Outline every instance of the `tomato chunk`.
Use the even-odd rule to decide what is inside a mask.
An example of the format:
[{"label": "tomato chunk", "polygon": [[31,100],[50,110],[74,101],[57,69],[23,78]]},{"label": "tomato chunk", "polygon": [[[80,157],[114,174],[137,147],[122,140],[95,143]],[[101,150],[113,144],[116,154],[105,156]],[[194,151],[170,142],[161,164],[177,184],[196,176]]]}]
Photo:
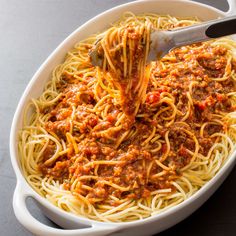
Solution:
[{"label": "tomato chunk", "polygon": [[160,101],[160,93],[156,91],[154,92],[150,92],[147,94],[146,103],[151,104],[152,104],[156,103]]}]

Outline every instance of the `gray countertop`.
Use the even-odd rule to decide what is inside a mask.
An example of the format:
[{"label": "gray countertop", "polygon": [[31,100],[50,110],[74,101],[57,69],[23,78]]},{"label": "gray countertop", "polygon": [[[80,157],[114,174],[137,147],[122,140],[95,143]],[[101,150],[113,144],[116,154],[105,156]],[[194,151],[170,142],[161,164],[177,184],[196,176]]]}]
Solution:
[{"label": "gray countertop", "polygon": [[[27,84],[36,70],[61,41],[79,26],[95,15],[105,10],[128,1],[122,0],[30,0],[0,0],[0,90],[0,187],[0,236],[30,236],[31,234],[19,224],[14,215],[12,207],[12,197],[16,182],[15,176],[10,162],[9,147],[9,133],[13,115],[20,97]],[[225,235],[230,236],[236,235],[236,169],[234,169],[223,185],[218,190],[201,208],[184,221],[159,235],[179,235],[183,236],[188,235],[213,235],[218,236]],[[42,222],[52,225],[50,221],[44,217],[34,204],[32,200],[28,204],[33,215]],[[226,0],[200,0],[200,2],[210,4],[223,10],[227,10],[227,5]]]}]

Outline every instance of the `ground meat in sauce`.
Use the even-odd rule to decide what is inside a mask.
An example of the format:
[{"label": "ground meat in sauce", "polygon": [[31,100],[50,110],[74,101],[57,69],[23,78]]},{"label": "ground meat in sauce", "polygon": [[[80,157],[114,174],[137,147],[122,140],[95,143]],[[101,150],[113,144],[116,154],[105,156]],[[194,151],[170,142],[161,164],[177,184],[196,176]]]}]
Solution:
[{"label": "ground meat in sauce", "polygon": [[[93,78],[88,78],[87,82],[80,83],[77,79],[68,74],[63,74],[62,80],[57,86],[62,95],[55,107],[49,108],[51,117],[44,128],[49,132],[55,134],[66,142],[66,133],[70,132],[71,123],[70,118],[73,112],[73,128],[72,132],[75,137],[83,135],[83,139],[78,141],[78,153],[73,149],[73,145],[67,144],[70,151],[65,157],[48,166],[43,163],[40,168],[44,176],[52,176],[64,183],[66,190],[71,188],[69,182],[71,178],[79,178],[84,175],[97,177],[95,178],[80,180],[80,183],[91,187],[91,189],[77,188],[77,192],[87,197],[90,202],[95,204],[96,198],[101,202],[106,200],[110,194],[118,198],[136,199],[149,197],[151,192],[158,189],[169,188],[175,191],[171,181],[181,176],[181,168],[187,165],[190,161],[192,156],[189,152],[194,152],[196,144],[189,132],[197,138],[200,147],[199,152],[205,156],[216,140],[210,136],[215,133],[224,131],[224,127],[220,124],[207,124],[201,137],[200,128],[204,123],[212,121],[215,114],[227,113],[236,110],[227,94],[236,90],[235,81],[230,77],[223,81],[217,81],[213,80],[224,75],[227,62],[225,57],[227,50],[218,46],[214,47],[207,43],[194,45],[173,50],[166,58],[163,58],[162,63],[169,62],[167,67],[163,67],[160,62],[156,62],[152,74],[147,91],[146,101],[141,106],[135,119],[126,120],[121,130],[105,132],[113,127],[117,121],[121,107],[112,104],[105,120],[93,111],[96,101],[93,91],[87,84]],[[170,149],[163,164],[173,166],[172,171],[167,171],[159,178],[149,178],[164,170],[156,164],[156,160],[160,160],[168,150],[165,137],[167,133],[170,145]],[[175,123],[170,124],[167,118],[172,113],[168,108],[168,102],[161,102],[166,93],[171,94],[178,111],[174,119]],[[151,135],[154,125],[156,128],[156,134],[159,138],[162,147],[158,148],[158,143],[154,141],[148,145],[143,145],[146,140],[145,136]],[[120,144],[118,149],[114,146],[117,139],[129,129],[135,134]],[[50,144],[44,152],[44,161],[48,160],[55,152],[55,146]],[[190,114],[185,121],[186,125],[181,124],[183,118],[188,110],[188,93],[191,93],[192,102]],[[98,160],[117,161],[117,164],[107,165],[101,164],[97,167],[89,162]],[[119,190],[106,183],[110,181],[125,190]],[[132,113],[132,100],[127,100],[129,109]],[[234,60],[231,67],[236,71],[236,64]],[[159,110],[166,110],[155,117]],[[156,88],[152,85],[152,80],[155,80]],[[130,30],[130,37],[136,36]],[[152,165],[150,172],[146,170]],[[168,56],[173,58],[168,61]],[[113,202],[114,206],[118,203]]]}]

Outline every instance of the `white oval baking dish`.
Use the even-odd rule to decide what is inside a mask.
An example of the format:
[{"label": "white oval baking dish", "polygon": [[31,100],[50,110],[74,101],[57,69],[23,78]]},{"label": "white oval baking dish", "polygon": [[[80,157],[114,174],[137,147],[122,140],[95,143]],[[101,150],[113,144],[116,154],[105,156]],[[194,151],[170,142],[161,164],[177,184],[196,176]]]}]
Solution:
[{"label": "white oval baking dish", "polygon": [[[176,224],[191,214],[205,202],[210,197],[226,178],[234,166],[236,158],[236,153],[233,153],[225,164],[212,180],[211,180],[190,198],[176,206],[169,209],[157,215],[142,220],[125,223],[107,223],[95,221],[84,218],[65,212],[53,205],[44,198],[39,195],[29,186],[21,172],[17,147],[18,130],[22,128],[23,110],[31,98],[36,98],[42,93],[45,82],[49,79],[53,68],[62,61],[67,51],[71,49],[75,43],[91,35],[108,27],[110,23],[115,21],[126,11],[131,11],[135,13],[152,12],[163,14],[169,14],[175,16],[196,16],[204,21],[226,16],[236,13],[236,0],[228,0],[229,6],[228,12],[223,12],[210,6],[186,0],[144,0],[142,1],[136,1],[113,8],[95,17],[80,27],[61,43],[43,64],[35,74],[26,89],[19,103],[13,120],[10,137],[10,151],[12,164],[17,178],[17,185],[14,193],[13,204],[15,214],[20,223],[35,235],[60,236],[60,235],[71,236],[79,235],[88,236],[98,236],[111,234],[115,236],[122,235],[134,235],[138,236],[145,235],[149,235],[160,232]],[[34,198],[45,215],[53,221],[65,229],[58,229],[50,227],[41,223],[30,214],[26,206],[26,199],[30,197]]]}]

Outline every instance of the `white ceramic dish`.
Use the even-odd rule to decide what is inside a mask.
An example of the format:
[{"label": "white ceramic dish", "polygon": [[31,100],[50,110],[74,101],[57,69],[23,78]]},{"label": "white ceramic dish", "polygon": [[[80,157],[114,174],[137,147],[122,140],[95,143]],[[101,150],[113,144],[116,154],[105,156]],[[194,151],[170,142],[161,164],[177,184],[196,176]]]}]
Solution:
[{"label": "white ceramic dish", "polygon": [[[60,235],[71,236],[79,235],[90,236],[96,236],[112,234],[116,236],[121,235],[134,235],[138,236],[145,235],[150,235],[164,230],[179,222],[191,214],[198,208],[210,197],[226,178],[234,166],[236,158],[236,153],[232,154],[227,162],[212,180],[211,180],[195,194],[184,202],[157,215],[143,220],[126,223],[107,223],[99,222],[76,216],[65,212],[50,203],[44,198],[38,195],[29,185],[26,181],[21,172],[17,147],[17,142],[18,132],[22,125],[23,110],[31,98],[36,98],[42,93],[45,82],[48,80],[53,69],[57,65],[62,61],[67,51],[71,49],[75,43],[87,37],[93,33],[100,31],[108,27],[110,23],[115,21],[126,11],[131,11],[135,13],[152,12],[168,14],[175,16],[196,16],[204,21],[213,19],[236,13],[236,0],[228,0],[230,7],[228,12],[224,12],[212,7],[198,3],[184,0],[145,0],[133,2],[116,7],[101,14],[92,19],[72,33],[64,42],[62,42],[43,64],[36,73],[27,87],[18,105],[13,121],[10,138],[10,150],[12,163],[17,179],[17,184],[13,199],[13,205],[16,216],[20,223],[35,235],[60,236]],[[52,228],[41,223],[30,214],[26,206],[26,200],[28,196],[34,198],[45,215],[53,221],[64,228],[66,230]]]}]

